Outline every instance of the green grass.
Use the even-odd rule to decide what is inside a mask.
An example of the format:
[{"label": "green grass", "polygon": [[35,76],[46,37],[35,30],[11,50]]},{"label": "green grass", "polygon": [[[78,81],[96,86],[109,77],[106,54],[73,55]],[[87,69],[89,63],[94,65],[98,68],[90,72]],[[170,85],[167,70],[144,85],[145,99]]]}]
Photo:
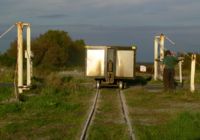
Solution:
[{"label": "green grass", "polygon": [[[79,75],[74,76],[73,73],[61,74],[56,72],[52,73],[51,72],[39,71],[40,72],[34,73],[37,78],[33,78],[34,84],[34,89],[21,95],[20,97],[21,101],[17,103],[14,99],[14,89],[11,87],[0,87],[0,138],[5,140],[10,139],[65,139],[70,140],[79,139],[83,123],[88,115],[87,112],[91,104],[91,100],[94,95],[94,90],[91,85],[92,80]],[[130,117],[138,139],[144,140],[155,139],[181,139],[199,139],[200,117],[199,109],[200,107],[200,90],[192,94],[187,90],[178,90],[175,92],[164,93],[160,92],[149,92],[143,88],[139,87],[139,88],[134,87],[124,90],[127,101],[129,107]],[[127,127],[121,115],[121,111],[119,107],[118,96],[114,89],[103,89],[97,112],[89,131],[89,139],[94,140],[107,140],[125,140],[129,138]],[[13,74],[11,69],[7,74],[9,75],[0,74],[2,82],[13,82]],[[152,84],[160,84],[160,82],[149,82]],[[198,72],[196,77],[200,77]]]},{"label": "green grass", "polygon": [[6,100],[7,100],[11,97],[14,92],[13,88],[11,87],[0,87],[0,102]]},{"label": "green grass", "polygon": [[99,106],[98,107],[97,112],[93,121],[93,123],[90,129],[89,130],[89,134],[88,139],[91,140],[125,140],[129,139],[128,129],[124,120],[122,116],[121,108],[119,106],[119,96],[116,91],[117,90],[109,89],[111,90],[105,89],[101,91]]},{"label": "green grass", "polygon": [[14,69],[16,68],[11,68],[13,69],[5,67],[2,66],[0,70],[0,83],[9,83],[7,82],[11,83],[9,82],[13,83],[14,79]]},{"label": "green grass", "polygon": [[161,140],[159,139],[166,140],[195,140],[200,139],[200,113],[195,113],[197,114],[186,112],[184,112],[180,114],[173,120],[171,120],[167,122],[164,124],[147,126],[143,125],[138,125],[136,126],[137,130],[138,133],[137,133],[140,140]]},{"label": "green grass", "polygon": [[136,136],[138,140],[158,140],[162,139],[167,140],[173,140],[200,139],[200,110],[199,112],[200,104],[200,94],[198,91],[193,94],[189,92],[184,90],[180,90],[169,92],[157,92],[155,93],[146,91],[144,88],[134,88],[130,89],[124,90],[129,108],[130,116],[132,119],[133,128],[134,128],[136,132]]},{"label": "green grass", "polygon": [[[38,139],[65,139],[70,140],[79,139],[81,129],[82,125],[85,120],[90,103],[91,98],[93,95],[93,90],[81,84],[81,82],[88,82],[79,79],[81,78],[76,79],[72,77],[61,77],[53,74],[48,76],[47,75],[47,79],[54,77],[53,81],[47,82],[41,87],[39,87],[21,95],[21,102],[11,101],[4,101],[12,97],[12,90],[5,89],[1,92],[6,92],[6,96],[2,94],[1,97],[2,102],[0,106],[0,139]],[[77,81],[82,81],[78,83]]]}]

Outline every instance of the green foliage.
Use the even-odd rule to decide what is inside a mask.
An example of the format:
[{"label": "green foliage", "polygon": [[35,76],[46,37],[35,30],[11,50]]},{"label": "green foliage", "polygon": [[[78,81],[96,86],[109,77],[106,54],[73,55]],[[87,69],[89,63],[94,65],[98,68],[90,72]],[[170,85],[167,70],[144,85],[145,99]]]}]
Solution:
[{"label": "green foliage", "polygon": [[68,60],[68,51],[69,47],[72,43],[72,41],[71,39],[66,32],[62,31],[53,31],[51,30],[42,35],[40,35],[40,37],[35,39],[32,44],[32,48],[34,55],[34,65],[37,66],[41,65],[48,68],[63,67],[65,66]]},{"label": "green foliage", "polygon": [[[39,88],[28,91],[24,94],[20,94],[23,96],[24,100],[23,102],[15,102],[8,99],[13,92],[13,88],[10,87],[5,89],[0,88],[1,95],[0,93],[0,120],[1,124],[0,129],[0,139],[18,139],[76,139],[79,137],[79,133],[81,129],[87,113],[87,111],[91,102],[91,98],[93,91],[80,82],[76,82],[80,80],[72,76],[63,76],[58,73],[49,73],[51,74],[45,75],[45,79],[35,78],[34,79],[35,82],[43,84],[44,85]],[[87,82],[86,80],[81,82]]]},{"label": "green foliage", "polygon": [[11,69],[7,67],[3,66],[1,66],[0,73],[0,82],[3,83],[13,83],[14,77],[14,70]]},{"label": "green foliage", "polygon": [[[17,57],[17,40],[14,40],[14,41],[10,43],[10,47],[5,54],[11,58],[16,59]],[[23,45],[25,45],[23,49],[27,48],[26,47],[26,44],[24,40],[23,42]]]},{"label": "green foliage", "polygon": [[[37,38],[33,39],[31,43],[32,49],[34,55],[33,62],[34,66],[44,68],[52,69],[56,69],[63,68],[71,66],[82,66],[84,65],[84,61],[85,55],[84,46],[85,44],[83,40],[77,40],[73,41],[70,37],[67,32],[63,31],[55,30],[50,30],[45,33],[41,35]],[[16,63],[17,53],[17,42],[16,40],[12,42],[11,41],[10,47],[7,51],[7,52],[1,55],[0,56],[0,64],[4,65],[5,66],[12,66]],[[25,52],[26,46],[26,42],[24,39],[24,46],[23,48]]]},{"label": "green foliage", "polygon": [[[14,40],[14,41],[10,43],[10,47],[4,54],[0,55],[0,63],[4,66],[9,66],[7,67],[14,66],[15,66],[17,59],[17,40]],[[24,48],[23,46],[23,52],[25,52],[26,48],[26,42],[24,39],[23,44]]]},{"label": "green foliage", "polygon": [[16,62],[16,58],[8,56],[7,54],[0,54],[0,64],[4,66],[9,67],[14,66],[14,65]]},{"label": "green foliage", "polygon": [[85,52],[81,50],[84,49],[84,41],[72,41],[72,40],[68,34],[68,33],[63,31],[59,31],[49,30],[49,31],[37,38],[32,42],[32,49],[34,53],[34,65],[37,66],[41,66],[47,68],[56,68],[65,67],[71,65],[80,65],[82,60],[82,57],[84,53]]},{"label": "green foliage", "polygon": [[11,87],[1,87],[0,90],[0,102],[4,100],[8,100],[9,99],[11,95],[14,91]]},{"label": "green foliage", "polygon": [[0,108],[0,114],[1,116],[5,115],[9,113],[13,113],[20,112],[22,109],[20,103],[12,103],[10,104],[1,105]]},{"label": "green foliage", "polygon": [[77,65],[84,66],[85,62],[85,51],[84,46],[85,44],[83,40],[76,40],[70,48],[69,51],[69,61],[71,65]]}]

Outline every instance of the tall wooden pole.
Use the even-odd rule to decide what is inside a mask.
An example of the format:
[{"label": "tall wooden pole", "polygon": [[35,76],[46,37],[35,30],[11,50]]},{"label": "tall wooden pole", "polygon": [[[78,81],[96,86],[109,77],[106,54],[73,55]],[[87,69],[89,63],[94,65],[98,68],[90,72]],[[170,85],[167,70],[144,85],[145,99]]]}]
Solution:
[{"label": "tall wooden pole", "polygon": [[196,61],[196,54],[192,54],[191,59],[191,73],[190,86],[190,91],[193,92],[195,91],[195,75]]},{"label": "tall wooden pole", "polygon": [[157,80],[158,76],[158,37],[156,36],[154,40],[154,80]]},{"label": "tall wooden pole", "polygon": [[183,83],[182,72],[182,65],[183,61],[181,61],[183,60],[179,61],[179,78],[181,85]]},{"label": "tall wooden pole", "polygon": [[[164,34],[161,34],[160,37],[160,62],[162,62],[164,58],[164,54],[165,48],[164,49],[165,38]],[[159,76],[162,81],[163,79],[163,64],[160,64],[160,75]]]},{"label": "tall wooden pole", "polygon": [[23,24],[22,22],[18,22],[17,24],[16,22],[17,28],[17,32],[18,36],[17,41],[17,51],[18,49],[17,56],[17,65],[18,65],[17,69],[18,73],[17,71],[18,75],[17,73],[18,81],[18,92],[21,93],[23,92]]},{"label": "tall wooden pole", "polygon": [[31,53],[31,42],[30,44],[31,40],[31,34],[30,23],[27,27],[27,49],[26,53],[27,61],[27,86],[30,86],[31,84],[31,56],[32,58]]}]

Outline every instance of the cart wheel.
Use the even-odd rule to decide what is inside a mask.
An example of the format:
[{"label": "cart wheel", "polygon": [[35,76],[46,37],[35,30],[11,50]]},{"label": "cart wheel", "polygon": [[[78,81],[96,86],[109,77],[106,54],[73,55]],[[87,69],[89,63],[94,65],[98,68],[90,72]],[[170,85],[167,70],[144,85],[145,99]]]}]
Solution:
[{"label": "cart wheel", "polygon": [[96,88],[99,89],[100,87],[100,80],[97,80],[96,83]]},{"label": "cart wheel", "polygon": [[119,81],[119,88],[122,89],[123,89],[123,81]]},{"label": "cart wheel", "polygon": [[123,89],[126,89],[127,87],[127,83],[125,81],[123,84]]}]

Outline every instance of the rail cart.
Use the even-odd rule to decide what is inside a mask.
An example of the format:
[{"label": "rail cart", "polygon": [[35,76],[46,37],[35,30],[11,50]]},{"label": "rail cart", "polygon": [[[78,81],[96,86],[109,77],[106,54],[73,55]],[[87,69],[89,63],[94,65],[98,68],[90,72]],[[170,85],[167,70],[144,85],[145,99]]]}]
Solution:
[{"label": "rail cart", "polygon": [[118,85],[120,89],[124,88],[124,86],[127,80],[130,80],[135,78],[136,54],[136,47],[134,46],[128,46],[130,47],[124,46],[86,46],[86,76],[91,77],[93,77],[96,81],[96,87],[99,88],[102,84],[107,85]]}]

